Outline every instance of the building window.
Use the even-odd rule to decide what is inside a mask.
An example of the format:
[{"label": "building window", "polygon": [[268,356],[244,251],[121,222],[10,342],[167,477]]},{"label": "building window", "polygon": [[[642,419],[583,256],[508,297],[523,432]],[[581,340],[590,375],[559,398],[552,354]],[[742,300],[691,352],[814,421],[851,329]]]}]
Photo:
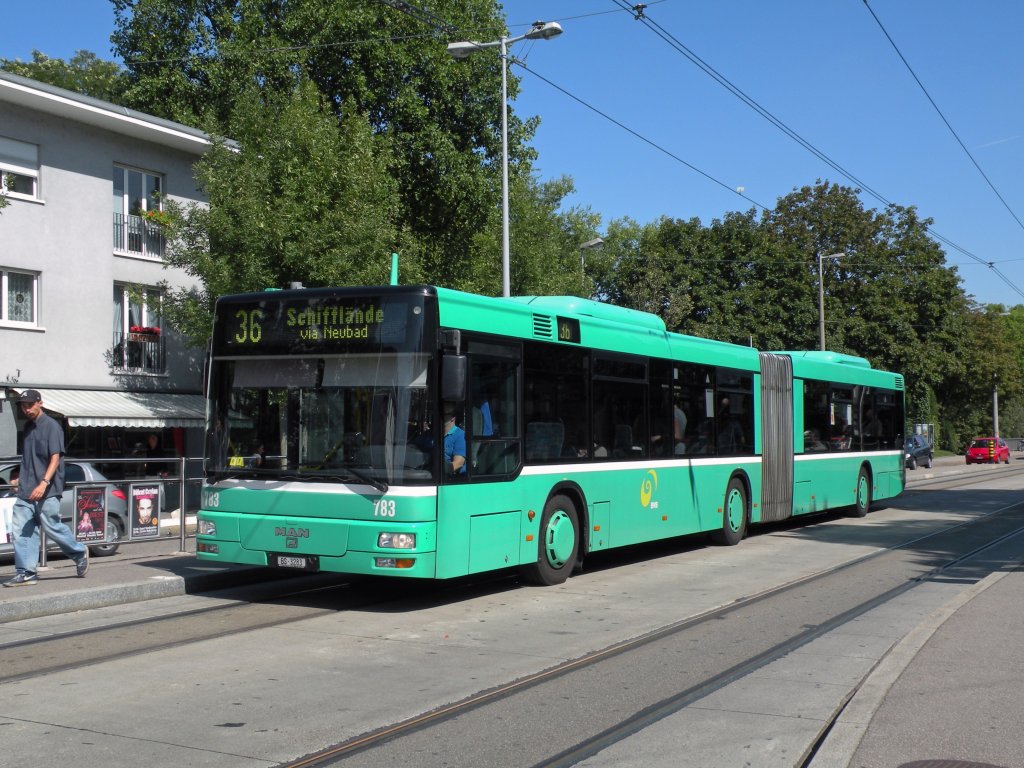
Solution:
[{"label": "building window", "polygon": [[163,178],[159,175],[121,166],[114,166],[112,175],[114,248],[116,252],[158,258],[162,258],[164,251],[164,226],[148,218],[162,210],[161,195]]},{"label": "building window", "polygon": [[161,295],[158,290],[132,288],[125,285],[115,284],[113,292],[113,343],[112,364],[114,368],[149,373],[164,373],[166,369],[166,343],[163,334],[161,315]]},{"label": "building window", "polygon": [[38,149],[36,145],[0,136],[0,183],[4,194],[11,198],[38,200]]},{"label": "building window", "polygon": [[38,276],[34,274],[0,269],[0,320],[6,324],[16,324],[35,327],[38,323],[37,312],[38,303],[37,299],[38,281]]}]

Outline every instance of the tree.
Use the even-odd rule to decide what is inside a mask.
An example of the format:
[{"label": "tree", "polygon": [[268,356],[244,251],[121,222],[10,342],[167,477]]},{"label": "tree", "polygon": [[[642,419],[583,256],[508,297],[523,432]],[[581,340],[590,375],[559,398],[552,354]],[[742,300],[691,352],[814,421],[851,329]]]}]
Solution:
[{"label": "tree", "polygon": [[81,49],[68,61],[57,58],[51,58],[34,49],[31,62],[23,62],[18,59],[0,59],[0,69],[8,72],[116,104],[124,104],[127,79],[124,71],[116,62],[101,60],[94,53]]},{"label": "tree", "polygon": [[673,244],[665,242],[665,235],[675,224],[668,219],[642,226],[628,218],[612,222],[609,226],[602,251],[593,261],[590,271],[594,276],[596,296],[612,303],[659,315],[670,330],[678,330],[691,310],[687,279],[679,270],[680,254]]},{"label": "tree", "polygon": [[[913,207],[890,206],[883,212],[863,208],[857,190],[820,181],[813,187],[805,187],[784,197],[763,219],[775,239],[794,259],[804,264],[805,288],[799,295],[816,297],[818,255],[844,254],[837,260],[823,260],[827,346],[835,350],[868,358],[874,365],[903,373],[907,384],[908,416],[914,421],[938,423],[939,413],[929,412],[929,404],[935,402],[932,392],[941,389],[951,377],[961,376],[966,343],[965,320],[969,307],[955,269],[946,265],[943,251],[927,232],[930,220],[921,220]],[[813,349],[809,323],[805,325],[793,341]]]},{"label": "tree", "polygon": [[197,344],[209,337],[213,299],[222,294],[282,287],[296,280],[308,286],[387,283],[392,250],[404,251],[403,269],[414,281],[420,276],[415,249],[404,249],[407,240],[398,224],[399,204],[395,182],[388,173],[389,160],[385,144],[374,137],[364,116],[352,113],[339,122],[331,110],[325,110],[315,85],[301,81],[293,93],[264,92],[253,86],[238,97],[228,123],[237,144],[220,139],[196,167],[197,179],[210,204],[183,209],[169,203],[175,222],[166,263],[182,268],[202,281],[203,290],[171,292],[167,317]]},{"label": "tree", "polygon": [[[480,232],[493,225],[500,189],[500,58],[495,54],[455,61],[446,53],[446,40],[475,36],[498,36],[505,31],[499,7],[491,0],[435,2],[430,15],[401,3],[406,13],[378,0],[353,0],[342,5],[325,0],[112,0],[117,24],[112,40],[128,69],[130,99],[134,107],[231,137],[232,108],[240,93],[256,88],[266,95],[292,92],[298,79],[315,85],[325,109],[340,121],[357,114],[367,123],[399,194],[398,227],[407,233],[425,278],[455,288],[479,283],[474,258]],[[528,179],[532,154],[527,145],[536,123],[520,121],[513,112],[509,127],[509,156],[512,178]],[[518,78],[509,77],[509,98],[516,96]],[[541,208],[550,207],[542,197],[534,199]]]}]

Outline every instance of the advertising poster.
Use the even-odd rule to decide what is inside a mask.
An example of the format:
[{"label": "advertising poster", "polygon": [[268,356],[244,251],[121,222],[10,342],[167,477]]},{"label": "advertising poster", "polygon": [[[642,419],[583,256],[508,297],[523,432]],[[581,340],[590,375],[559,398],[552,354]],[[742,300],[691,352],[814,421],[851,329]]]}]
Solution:
[{"label": "advertising poster", "polygon": [[75,517],[73,523],[77,542],[97,542],[105,539],[107,509],[106,508],[106,489],[102,487],[94,487],[76,486],[74,490],[75,496]]},{"label": "advertising poster", "polygon": [[131,516],[130,539],[142,539],[158,537],[159,533],[160,485],[149,483],[132,483],[130,487]]}]

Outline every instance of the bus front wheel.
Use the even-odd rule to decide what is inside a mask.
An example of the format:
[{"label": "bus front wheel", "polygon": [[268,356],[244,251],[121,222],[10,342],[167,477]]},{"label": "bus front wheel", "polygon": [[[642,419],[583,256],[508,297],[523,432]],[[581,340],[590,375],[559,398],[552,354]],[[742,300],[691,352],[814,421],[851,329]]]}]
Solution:
[{"label": "bus front wheel", "polygon": [[531,583],[546,586],[556,585],[565,582],[574,567],[579,553],[579,517],[574,504],[566,496],[557,495],[548,500],[541,517],[538,541],[538,556],[536,562],[523,566],[522,573],[525,579]]},{"label": "bus front wheel", "polygon": [[731,546],[738,544],[745,535],[748,516],[746,487],[738,477],[732,477],[726,490],[723,508],[723,524],[721,529],[712,532],[711,537],[713,542],[720,545]]}]

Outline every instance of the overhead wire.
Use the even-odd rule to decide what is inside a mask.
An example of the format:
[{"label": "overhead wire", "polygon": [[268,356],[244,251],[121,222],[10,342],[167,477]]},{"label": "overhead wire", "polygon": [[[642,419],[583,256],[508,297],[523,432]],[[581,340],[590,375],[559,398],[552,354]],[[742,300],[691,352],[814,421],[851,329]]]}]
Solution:
[{"label": "overhead wire", "polygon": [[1020,227],[1024,230],[1024,223],[1008,203],[982,168],[937,104],[903,54],[867,0],[863,0],[864,5],[920,89],[976,169],[996,196]]},{"label": "overhead wire", "polygon": [[684,159],[616,119],[535,71],[526,66],[524,62],[510,58],[510,62],[515,64],[522,69],[578,103],[636,138],[707,179],[713,183],[746,200],[764,211],[769,211],[768,207],[753,199]]},{"label": "overhead wire", "polygon": [[[783,122],[732,82],[646,14],[646,4],[632,5],[624,0],[612,0],[620,9],[633,15],[636,21],[642,24],[752,109],[781,131],[846,178],[888,207],[895,204],[890,200],[858,178]],[[984,259],[936,232],[932,227],[926,227],[926,231],[936,239],[973,260],[987,267],[1012,290],[1024,298],[1024,291],[1009,278],[994,266],[993,262]]]}]

